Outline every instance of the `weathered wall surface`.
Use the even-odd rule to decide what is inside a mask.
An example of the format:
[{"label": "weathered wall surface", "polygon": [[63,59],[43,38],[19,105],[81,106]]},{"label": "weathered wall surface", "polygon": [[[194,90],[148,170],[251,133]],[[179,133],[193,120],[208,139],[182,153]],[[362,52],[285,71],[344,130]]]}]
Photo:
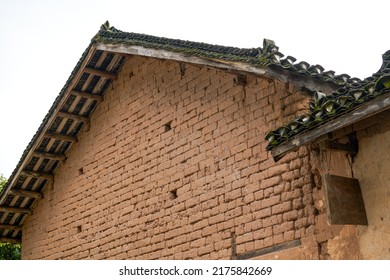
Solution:
[{"label": "weathered wall surface", "polygon": [[313,196],[314,204],[318,213],[315,217],[315,228],[312,242],[316,242],[319,246],[319,259],[361,259],[357,237],[357,226],[351,225],[330,225],[328,221],[328,216],[326,206],[326,200],[324,192],[324,187],[323,176],[327,173],[340,176],[351,177],[351,166],[348,156],[344,153],[329,151],[325,151],[317,149],[312,149],[310,159],[311,166],[315,184],[314,183]]},{"label": "weathered wall surface", "polygon": [[385,131],[378,129],[375,134],[373,131],[367,130],[359,134],[359,152],[354,162],[353,169],[355,177],[359,179],[366,210],[367,217],[369,226],[360,227],[358,236],[361,253],[364,259],[390,259],[390,159],[390,130]]},{"label": "weathered wall surface", "polygon": [[307,149],[303,148],[276,163],[265,150],[264,134],[281,125],[306,107],[308,99],[292,86],[266,78],[247,75],[245,82],[235,74],[173,62],[133,56],[127,60],[118,78],[92,116],[90,131],[81,133],[79,140],[67,154],[68,159],[56,172],[54,185],[45,189],[44,198],[35,205],[34,214],[25,221],[23,231],[23,259],[228,259],[238,255],[295,240],[303,242],[291,258],[318,258],[318,249],[311,238],[315,232],[316,211],[312,195],[313,185]]}]

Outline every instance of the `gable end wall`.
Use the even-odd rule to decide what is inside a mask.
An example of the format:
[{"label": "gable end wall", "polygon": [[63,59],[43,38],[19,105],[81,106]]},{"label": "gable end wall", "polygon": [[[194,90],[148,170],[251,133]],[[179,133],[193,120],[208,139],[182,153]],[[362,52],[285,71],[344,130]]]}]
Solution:
[{"label": "gable end wall", "polygon": [[119,75],[92,116],[90,130],[81,133],[78,141],[67,154],[68,159],[56,172],[54,185],[45,189],[44,198],[35,205],[33,214],[24,222],[22,254],[24,259],[224,259],[297,240],[302,244],[289,258],[319,258],[315,246],[305,246],[305,240],[314,234],[315,209],[312,196],[313,184],[306,147],[290,154],[276,164],[266,150],[265,134],[305,110],[308,100],[294,86],[266,78],[246,75],[246,85],[237,75],[213,69],[174,62],[134,56],[128,58]]}]

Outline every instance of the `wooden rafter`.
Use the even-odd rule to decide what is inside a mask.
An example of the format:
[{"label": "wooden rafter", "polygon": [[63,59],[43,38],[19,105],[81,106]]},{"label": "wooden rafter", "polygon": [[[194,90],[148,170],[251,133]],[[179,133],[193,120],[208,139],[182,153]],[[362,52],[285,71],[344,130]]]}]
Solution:
[{"label": "wooden rafter", "polygon": [[72,136],[60,133],[51,132],[47,132],[46,131],[45,136],[59,140],[61,140],[73,142],[77,142],[77,137]]},{"label": "wooden rafter", "polygon": [[32,210],[30,209],[16,207],[0,206],[0,211],[7,212],[16,213],[27,214],[32,215]]},{"label": "wooden rafter", "polygon": [[113,73],[106,71],[101,70],[89,67],[86,67],[84,70],[84,72],[95,75],[103,77],[110,79],[116,79],[117,77],[117,75]]},{"label": "wooden rafter", "polygon": [[35,151],[33,154],[33,156],[38,157],[40,157],[48,159],[56,160],[60,161],[64,161],[66,160],[66,156],[64,154],[48,153],[50,152]]},{"label": "wooden rafter", "polygon": [[104,97],[100,95],[95,94],[82,91],[73,90],[69,93],[80,97],[86,97],[84,98],[92,99],[98,101],[103,101],[104,99]]},{"label": "wooden rafter", "polygon": [[36,178],[43,178],[52,181],[53,179],[53,174],[42,172],[33,171],[29,170],[24,170],[20,173],[26,176],[28,176]]},{"label": "wooden rafter", "polygon": [[38,199],[42,199],[43,198],[43,194],[40,192],[33,191],[27,190],[15,189],[11,189],[9,192],[9,194],[14,195],[26,197]]}]

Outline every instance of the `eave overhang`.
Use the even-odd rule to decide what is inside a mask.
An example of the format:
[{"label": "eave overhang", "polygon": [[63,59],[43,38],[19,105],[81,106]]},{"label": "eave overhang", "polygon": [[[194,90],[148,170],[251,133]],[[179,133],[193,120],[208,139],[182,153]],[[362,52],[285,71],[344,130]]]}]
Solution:
[{"label": "eave overhang", "polygon": [[299,134],[271,149],[271,154],[275,161],[278,161],[288,153],[298,149],[300,147],[315,141],[320,142],[329,139],[328,134],[373,116],[386,110],[390,109],[390,95],[387,94],[365,103],[351,111],[344,114],[340,115],[333,119],[306,132]]}]

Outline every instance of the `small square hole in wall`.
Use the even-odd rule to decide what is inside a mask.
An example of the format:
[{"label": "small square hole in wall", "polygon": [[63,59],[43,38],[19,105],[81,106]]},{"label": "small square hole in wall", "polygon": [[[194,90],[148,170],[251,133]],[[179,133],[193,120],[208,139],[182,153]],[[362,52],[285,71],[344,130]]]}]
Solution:
[{"label": "small square hole in wall", "polygon": [[82,229],[82,226],[80,225],[78,226],[77,227],[77,233],[81,233]]},{"label": "small square hole in wall", "polygon": [[172,121],[169,122],[164,125],[164,132],[170,131],[172,129],[171,125]]},{"label": "small square hole in wall", "polygon": [[176,188],[175,190],[170,191],[170,198],[172,199],[176,199],[178,197]]},{"label": "small square hole in wall", "polygon": [[84,173],[83,168],[81,168],[77,171],[79,171],[79,175],[83,175]]}]

